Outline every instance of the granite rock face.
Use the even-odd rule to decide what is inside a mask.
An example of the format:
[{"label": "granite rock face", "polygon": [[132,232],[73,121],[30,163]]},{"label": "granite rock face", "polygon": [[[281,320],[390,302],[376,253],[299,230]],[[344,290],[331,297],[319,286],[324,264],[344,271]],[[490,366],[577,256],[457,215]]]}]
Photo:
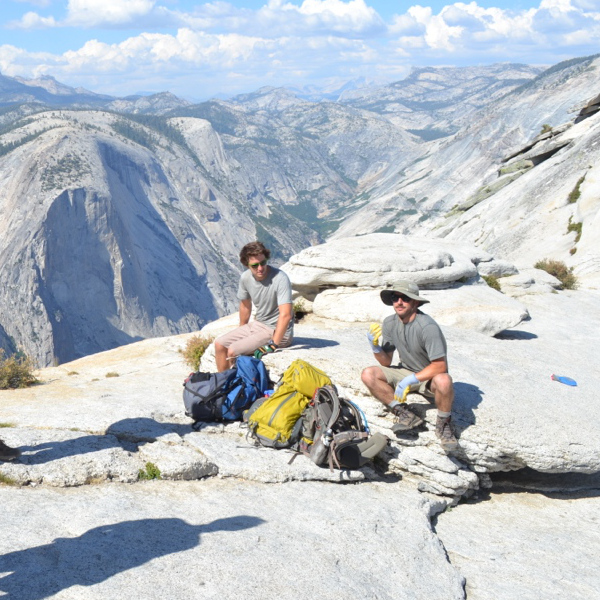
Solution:
[{"label": "granite rock face", "polygon": [[442,239],[426,238],[381,233],[334,240],[318,246],[309,248],[294,256],[282,267],[291,278],[293,289],[307,299],[313,301],[312,311],[316,316],[350,322],[381,320],[392,313],[393,309],[383,304],[379,297],[380,289],[392,286],[399,280],[408,280],[419,285],[423,298],[430,300],[425,310],[443,325],[450,325],[491,335],[515,326],[528,317],[527,309],[514,299],[489,287],[479,275],[479,268],[486,274],[506,275],[516,273],[517,269],[506,261],[497,261],[489,254],[469,244],[459,244]]},{"label": "granite rock face", "polygon": [[[0,464],[0,475],[15,486],[0,486],[4,520],[0,549],[0,590],[15,595],[26,583],[34,598],[84,585],[86,598],[115,597],[129,591],[153,600],[170,596],[195,599],[200,585],[209,598],[228,595],[297,597],[297,586],[333,600],[340,594],[402,598],[476,598],[532,597],[534,589],[550,589],[550,580],[563,592],[558,576],[570,565],[582,565],[597,553],[599,541],[581,523],[597,510],[598,499],[590,496],[580,508],[512,496],[508,507],[495,503],[465,504],[449,513],[440,513],[461,498],[480,494],[491,485],[490,474],[526,467],[544,473],[598,473],[600,469],[597,441],[599,369],[587,357],[600,349],[598,320],[600,297],[592,291],[563,291],[525,296],[531,319],[495,337],[444,325],[456,395],[454,418],[461,449],[452,455],[443,454],[434,433],[435,408],[415,393],[408,397],[411,408],[423,416],[426,423],[411,435],[394,436],[391,416],[367,392],[360,380],[361,369],[374,363],[366,339],[367,324],[342,322],[310,315],[297,324],[294,346],[264,358],[273,380],[295,359],[302,358],[329,373],[341,394],[362,406],[372,430],[386,434],[391,441],[376,463],[354,472],[318,468],[302,455],[290,463],[291,453],[253,446],[241,424],[207,424],[195,432],[183,411],[181,383],[190,370],[179,352],[193,334],[145,340],[39,372],[42,386],[0,392],[1,438],[23,452],[19,460]],[[584,600],[597,585],[597,573],[587,569],[569,590],[571,599]],[[575,529],[587,542],[560,559],[547,549],[558,539],[569,539]],[[280,564],[277,582],[258,580],[254,563],[248,564],[249,547],[254,561]],[[212,335],[237,326],[236,314],[205,326],[203,335]],[[549,379],[552,372],[573,377],[579,384],[574,388]],[[206,371],[215,369],[211,345],[200,365]],[[64,569],[37,568],[58,554]],[[502,570],[487,561],[507,554],[512,557]],[[227,574],[237,573],[232,582],[215,556],[227,556]],[[311,551],[307,556],[306,544],[289,541],[311,539]],[[141,481],[160,471],[161,480]],[[514,559],[514,547],[523,549],[518,561]],[[525,582],[518,575],[525,568],[529,575]],[[99,559],[90,566],[90,552]],[[570,419],[555,419],[567,411]],[[506,572],[515,574],[507,584]]]}]

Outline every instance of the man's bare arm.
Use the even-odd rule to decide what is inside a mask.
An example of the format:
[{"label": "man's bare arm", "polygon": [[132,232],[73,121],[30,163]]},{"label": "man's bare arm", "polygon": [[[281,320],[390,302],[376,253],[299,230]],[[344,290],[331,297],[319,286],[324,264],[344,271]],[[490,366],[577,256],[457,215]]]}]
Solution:
[{"label": "man's bare arm", "polygon": [[252,308],[252,303],[250,299],[240,301],[239,309],[239,313],[240,327],[248,323],[250,319]]},{"label": "man's bare arm", "polygon": [[292,318],[293,312],[291,303],[287,303],[278,306],[279,311],[279,315],[276,327],[273,336],[273,342],[278,345],[280,344],[283,339],[290,322]]},{"label": "man's bare arm", "polygon": [[426,381],[431,379],[435,376],[440,374],[447,373],[448,369],[447,366],[447,362],[445,358],[441,358],[431,362],[429,365],[422,370],[416,373],[417,379],[421,382]]}]

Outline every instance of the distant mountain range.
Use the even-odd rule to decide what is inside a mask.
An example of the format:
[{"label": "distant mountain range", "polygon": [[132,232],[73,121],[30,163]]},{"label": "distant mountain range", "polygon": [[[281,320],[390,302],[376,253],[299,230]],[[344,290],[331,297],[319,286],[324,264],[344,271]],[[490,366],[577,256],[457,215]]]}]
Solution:
[{"label": "distant mountain range", "polygon": [[[236,308],[235,293],[240,268],[237,256],[242,243],[259,238],[272,247],[276,264],[305,247],[332,237],[382,231],[465,238],[505,254],[519,255],[528,264],[549,251],[587,275],[596,271],[592,240],[586,241],[595,209],[566,201],[567,194],[583,176],[582,193],[593,179],[596,162],[594,110],[587,110],[585,124],[559,129],[600,93],[599,57],[585,57],[544,69],[508,64],[463,68],[415,69],[407,79],[387,85],[353,85],[324,91],[265,88],[229,99],[192,104],[169,93],[117,98],[65,86],[51,78],[28,80],[0,76],[0,320],[0,346],[10,350],[19,346],[43,365],[65,361],[145,337],[193,330]],[[575,253],[566,220],[582,223],[583,235]],[[519,198],[527,198],[527,215],[519,211]],[[531,239],[522,236],[524,222]],[[534,140],[542,130],[549,136]],[[530,220],[539,211],[538,225]]]}]

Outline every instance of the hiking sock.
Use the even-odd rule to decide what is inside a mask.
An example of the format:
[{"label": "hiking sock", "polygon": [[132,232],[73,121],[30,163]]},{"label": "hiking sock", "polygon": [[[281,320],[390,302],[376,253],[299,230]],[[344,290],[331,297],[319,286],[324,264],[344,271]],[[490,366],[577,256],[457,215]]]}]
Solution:
[{"label": "hiking sock", "polygon": [[438,417],[445,419],[451,416],[451,412],[447,412],[438,410],[437,413]]},{"label": "hiking sock", "polygon": [[389,404],[388,405],[389,410],[393,412],[395,407],[400,405],[400,403],[399,402],[394,400]]}]

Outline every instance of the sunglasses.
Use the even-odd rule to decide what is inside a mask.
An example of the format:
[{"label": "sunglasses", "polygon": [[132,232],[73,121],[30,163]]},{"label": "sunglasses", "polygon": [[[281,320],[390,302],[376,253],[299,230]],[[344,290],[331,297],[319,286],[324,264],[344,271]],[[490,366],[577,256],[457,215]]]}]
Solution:
[{"label": "sunglasses", "polygon": [[412,299],[411,298],[403,294],[399,293],[395,293],[391,295],[392,303],[396,303],[399,299],[406,303],[410,301]]},{"label": "sunglasses", "polygon": [[252,269],[256,269],[260,266],[266,266],[268,262],[267,258],[263,260],[255,263],[249,263],[248,266]]}]

